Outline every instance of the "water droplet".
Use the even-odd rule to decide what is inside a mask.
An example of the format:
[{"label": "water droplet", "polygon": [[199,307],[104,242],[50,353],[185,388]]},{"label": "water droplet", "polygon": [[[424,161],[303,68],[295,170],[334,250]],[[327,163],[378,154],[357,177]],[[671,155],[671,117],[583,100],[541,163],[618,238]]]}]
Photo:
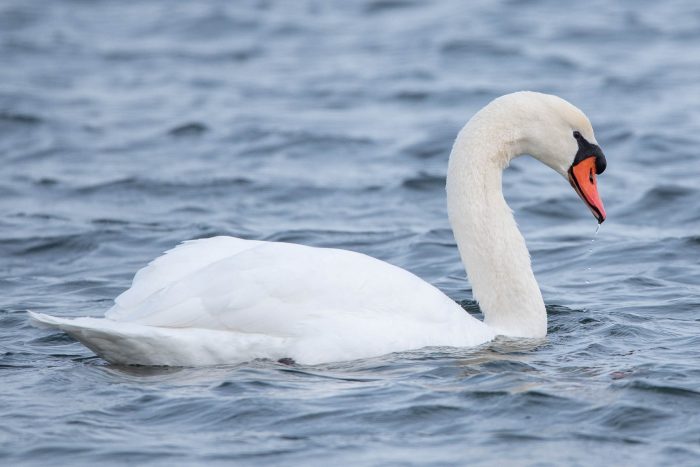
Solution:
[{"label": "water droplet", "polygon": [[[584,258],[587,262],[591,256],[592,256],[596,239],[596,237],[600,229],[601,224],[598,224],[595,231],[593,236],[590,241],[589,247],[584,257]],[[587,273],[591,271],[591,266],[587,266],[585,269],[586,274]],[[585,280],[585,284],[590,284],[590,280]]]}]

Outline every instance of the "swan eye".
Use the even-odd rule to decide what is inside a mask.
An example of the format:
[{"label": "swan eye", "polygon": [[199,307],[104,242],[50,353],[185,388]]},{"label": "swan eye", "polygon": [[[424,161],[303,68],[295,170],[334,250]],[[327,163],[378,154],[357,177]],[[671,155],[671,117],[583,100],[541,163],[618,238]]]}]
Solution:
[{"label": "swan eye", "polygon": [[582,137],[581,133],[578,131],[574,131],[573,134],[574,138],[578,140],[579,139]]}]

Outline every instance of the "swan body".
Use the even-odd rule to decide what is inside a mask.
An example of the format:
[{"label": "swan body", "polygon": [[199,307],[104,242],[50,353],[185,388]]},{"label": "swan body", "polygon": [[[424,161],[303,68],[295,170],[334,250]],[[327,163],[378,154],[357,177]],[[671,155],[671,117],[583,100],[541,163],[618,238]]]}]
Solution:
[{"label": "swan body", "polygon": [[[583,143],[571,135],[575,130],[588,145],[597,147],[590,123],[580,110],[558,97],[522,91],[496,99],[474,116],[458,136],[450,157],[447,180],[448,212],[459,250],[486,320],[477,321],[441,291],[404,269],[356,252],[278,242],[266,242],[222,236],[185,242],[156,259],[135,275],[131,288],[120,295],[104,318],[61,318],[29,312],[35,322],[65,331],[111,363],[127,364],[188,366],[237,363],[259,358],[276,359],[288,358],[306,364],[358,359],[429,346],[477,346],[501,334],[522,337],[545,337],[547,311],[531,268],[528,250],[501,192],[501,173],[513,157],[530,153],[563,175],[570,172]],[[582,184],[577,191],[591,195]]]},{"label": "swan body", "polygon": [[131,288],[118,297],[104,319],[88,318],[62,319],[33,313],[34,319],[59,327],[111,362],[177,366],[222,364],[261,358],[289,358],[308,364],[370,357],[418,347],[477,345],[492,339],[495,334],[484,323],[470,316],[455,302],[431,285],[405,270],[363,254],[339,249],[317,248],[288,243],[255,241],[223,236],[185,242],[154,261],[136,274]]}]

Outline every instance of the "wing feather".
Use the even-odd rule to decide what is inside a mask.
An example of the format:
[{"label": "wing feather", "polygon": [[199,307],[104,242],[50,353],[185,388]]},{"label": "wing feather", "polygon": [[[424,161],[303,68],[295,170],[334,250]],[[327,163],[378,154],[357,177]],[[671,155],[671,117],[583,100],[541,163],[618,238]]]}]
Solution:
[{"label": "wing feather", "polygon": [[176,328],[188,327],[287,336],[310,335],[316,328],[320,333],[332,323],[351,322],[376,322],[380,319],[434,323],[452,313],[439,311],[454,309],[457,305],[437,289],[405,270],[363,254],[349,251],[277,242],[256,242],[226,237],[216,237],[182,244],[154,261],[136,275],[131,289],[118,297],[116,308],[110,311],[108,318],[152,326]]},{"label": "wing feather", "polygon": [[137,272],[133,279],[131,287],[116,298],[114,307],[105,314],[107,318],[118,320],[125,318],[130,315],[130,311],[137,307],[150,297],[168,286],[197,271],[223,258],[235,255],[248,249],[253,248],[263,242],[226,236],[218,236],[209,238],[186,241],[152,261],[148,265]]}]

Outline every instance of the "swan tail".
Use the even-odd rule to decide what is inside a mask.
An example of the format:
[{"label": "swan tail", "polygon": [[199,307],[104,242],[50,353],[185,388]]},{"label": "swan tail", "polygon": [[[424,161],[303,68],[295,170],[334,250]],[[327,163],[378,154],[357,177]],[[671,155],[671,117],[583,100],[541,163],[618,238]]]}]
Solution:
[{"label": "swan tail", "polygon": [[193,366],[240,363],[258,358],[278,359],[285,357],[285,349],[288,344],[288,339],[264,335],[194,328],[184,329],[157,327],[117,321],[105,318],[62,318],[29,311],[28,313],[33,324],[39,327],[61,330],[80,342],[102,358],[113,364],[157,366]]},{"label": "swan tail", "polygon": [[111,320],[85,317],[77,318],[61,318],[31,311],[28,313],[33,324],[39,327],[56,329],[66,333],[87,347],[98,355],[111,363],[120,364],[151,364],[142,353],[145,349],[141,348],[139,333],[134,330],[134,326],[119,326],[123,324]]}]

